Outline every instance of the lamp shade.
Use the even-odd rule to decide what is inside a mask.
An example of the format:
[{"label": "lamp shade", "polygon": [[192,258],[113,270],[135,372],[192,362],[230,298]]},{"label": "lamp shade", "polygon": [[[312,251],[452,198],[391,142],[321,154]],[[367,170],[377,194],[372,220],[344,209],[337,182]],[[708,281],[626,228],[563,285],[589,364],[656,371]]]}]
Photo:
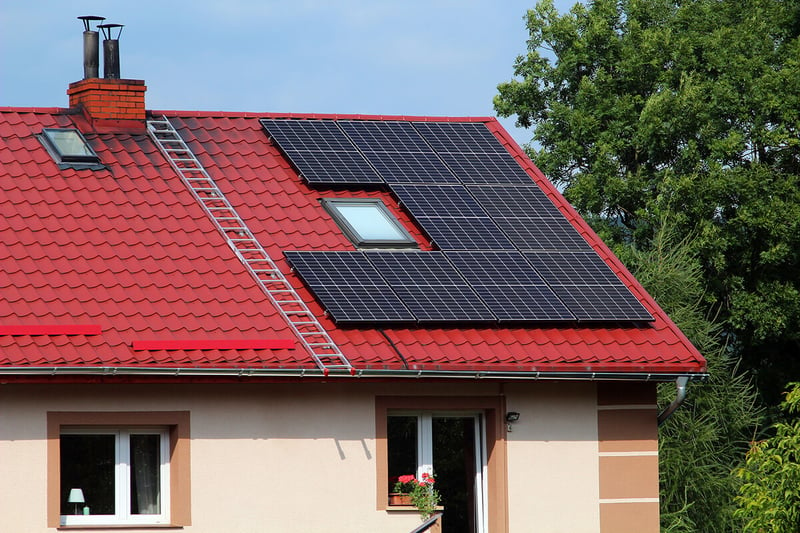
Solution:
[{"label": "lamp shade", "polygon": [[82,489],[78,488],[71,488],[68,499],[68,503],[85,503],[84,495],[83,494]]}]

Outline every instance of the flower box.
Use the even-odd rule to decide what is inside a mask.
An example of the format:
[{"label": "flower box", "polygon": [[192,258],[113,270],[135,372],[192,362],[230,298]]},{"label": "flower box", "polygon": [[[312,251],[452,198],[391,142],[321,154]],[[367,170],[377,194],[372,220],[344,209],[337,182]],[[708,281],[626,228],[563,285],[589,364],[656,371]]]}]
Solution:
[{"label": "flower box", "polygon": [[389,505],[401,505],[408,506],[412,505],[411,495],[407,493],[389,493]]}]

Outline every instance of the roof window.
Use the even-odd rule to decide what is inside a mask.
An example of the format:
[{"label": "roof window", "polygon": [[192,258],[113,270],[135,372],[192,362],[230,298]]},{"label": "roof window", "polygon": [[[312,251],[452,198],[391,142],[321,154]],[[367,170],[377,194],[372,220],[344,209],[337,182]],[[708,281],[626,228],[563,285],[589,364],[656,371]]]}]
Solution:
[{"label": "roof window", "polygon": [[64,129],[44,128],[41,137],[49,150],[58,163],[71,167],[90,165],[95,165],[99,163],[99,157],[88,144],[79,131],[75,129]]},{"label": "roof window", "polygon": [[323,199],[322,203],[348,237],[357,247],[368,248],[406,248],[417,247],[417,243],[414,238],[393,215],[380,199]]}]

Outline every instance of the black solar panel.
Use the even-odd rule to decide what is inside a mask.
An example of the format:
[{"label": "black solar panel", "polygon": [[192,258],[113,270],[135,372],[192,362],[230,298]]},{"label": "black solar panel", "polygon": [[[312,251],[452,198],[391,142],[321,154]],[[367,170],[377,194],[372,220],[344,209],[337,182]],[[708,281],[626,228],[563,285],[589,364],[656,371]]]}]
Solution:
[{"label": "black solar panel", "polygon": [[414,128],[410,122],[388,121],[354,121],[344,120],[337,122],[341,128],[358,148],[365,152],[424,152],[433,153],[431,148]]},{"label": "black solar panel", "polygon": [[502,154],[495,153],[483,154],[459,153],[439,153],[439,156],[463,184],[532,184],[532,179],[510,154],[506,153]]},{"label": "black solar panel", "polygon": [[507,153],[507,151],[494,135],[490,132],[484,123],[468,122],[414,122],[413,126],[436,152],[441,153],[445,152],[464,153]]},{"label": "black solar panel", "polygon": [[584,252],[525,252],[525,257],[559,297],[579,320],[607,321],[616,320],[652,321],[653,317],[610,268],[594,251]]},{"label": "black solar panel", "polygon": [[358,151],[346,135],[340,130],[335,121],[323,120],[262,119],[261,123],[272,139],[280,148],[302,176],[310,183],[325,184],[335,183],[348,184],[379,184],[384,182]]},{"label": "black solar panel", "polygon": [[496,321],[495,317],[488,309],[441,252],[415,252],[369,251],[364,254],[420,322],[465,321]]},{"label": "black solar panel", "polygon": [[563,216],[543,191],[532,182],[526,186],[502,185],[470,185],[466,188],[470,193],[490,216],[497,217],[523,217],[548,216],[559,217]]},{"label": "black solar panel", "polygon": [[402,185],[398,184],[391,187],[401,204],[415,216],[450,216],[459,217],[470,216],[487,217],[486,213],[463,185],[422,184]]},{"label": "black solar panel", "polygon": [[446,256],[456,267],[492,312],[501,321],[547,320],[552,321],[574,320],[573,316],[565,306],[519,252],[446,252]]},{"label": "black solar panel", "polygon": [[416,219],[436,246],[442,250],[513,250],[514,246],[512,243],[489,217],[421,217]]},{"label": "black solar panel", "polygon": [[458,183],[457,179],[437,156],[431,152],[383,152],[365,151],[364,156],[376,169],[385,182],[390,184],[401,183]]},{"label": "black solar panel", "polygon": [[554,217],[504,218],[493,217],[493,221],[508,237],[519,250],[589,250],[588,244],[569,222],[563,217],[558,218]]},{"label": "black solar panel", "polygon": [[358,252],[338,251],[319,252],[288,251],[284,253],[289,262],[330,315],[337,323],[356,322],[413,322],[414,317],[362,253]]},{"label": "black solar panel", "polygon": [[552,289],[580,321],[650,321],[655,320],[641,304],[622,284],[618,286],[605,285],[561,286],[553,286]]}]

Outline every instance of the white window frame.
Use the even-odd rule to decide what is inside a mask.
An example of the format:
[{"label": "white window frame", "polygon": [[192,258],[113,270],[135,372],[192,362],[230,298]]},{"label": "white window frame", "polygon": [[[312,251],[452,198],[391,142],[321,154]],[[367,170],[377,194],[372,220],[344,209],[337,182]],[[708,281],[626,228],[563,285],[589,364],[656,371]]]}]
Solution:
[{"label": "white window frame", "polygon": [[[41,137],[44,141],[46,146],[60,163],[99,164],[99,157],[79,131],[73,128],[43,128]],[[68,152],[62,150],[63,146],[56,137],[60,134],[74,135],[74,140],[82,143],[83,150]]]},{"label": "white window frame", "polygon": [[441,411],[410,411],[392,410],[388,416],[417,417],[417,479],[421,479],[423,473],[435,475],[434,468],[433,445],[433,418],[473,418],[474,422],[475,468],[476,475],[474,480],[475,508],[476,512],[475,521],[478,533],[488,533],[488,500],[486,496],[488,492],[488,457],[486,437],[485,420],[483,414],[479,412]]},{"label": "white window frame", "polygon": [[[115,503],[116,515],[60,515],[60,525],[160,525],[169,523],[170,483],[170,436],[168,427],[146,427],[126,428],[106,427],[62,428],[60,434],[65,435],[83,434],[88,435],[115,435]],[[131,514],[130,507],[130,436],[139,434],[160,435],[160,504],[161,512],[157,514]]]}]

